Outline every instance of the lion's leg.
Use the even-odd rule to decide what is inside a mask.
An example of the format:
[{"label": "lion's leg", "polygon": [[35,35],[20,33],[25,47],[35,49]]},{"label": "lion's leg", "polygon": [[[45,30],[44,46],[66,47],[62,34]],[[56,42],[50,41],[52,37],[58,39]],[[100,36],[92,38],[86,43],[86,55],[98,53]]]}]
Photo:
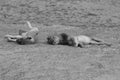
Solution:
[{"label": "lion's leg", "polygon": [[22,38],[22,36],[20,35],[11,35],[7,34],[9,35],[5,35],[5,38],[10,38],[15,39]]},{"label": "lion's leg", "polygon": [[78,46],[82,48],[86,47],[84,46],[86,45],[82,42],[79,42]]},{"label": "lion's leg", "polygon": [[108,43],[102,42],[98,42],[92,41],[88,44],[93,45],[103,45],[110,46],[113,45]]},{"label": "lion's leg", "polygon": [[78,47],[78,43],[77,43],[73,45],[75,46],[73,47]]},{"label": "lion's leg", "polygon": [[101,42],[97,42],[92,40],[88,43],[91,45],[100,45]]},{"label": "lion's leg", "polygon": [[17,39],[13,38],[13,39],[9,37],[8,39],[7,37],[7,41],[10,42],[16,42]]},{"label": "lion's leg", "polygon": [[78,47],[79,46],[79,42],[74,42],[73,45],[74,47]]},{"label": "lion's leg", "polygon": [[5,35],[5,39],[8,39],[6,40],[10,42],[14,42],[18,39],[23,37],[19,35],[11,35],[7,34],[9,35]]}]

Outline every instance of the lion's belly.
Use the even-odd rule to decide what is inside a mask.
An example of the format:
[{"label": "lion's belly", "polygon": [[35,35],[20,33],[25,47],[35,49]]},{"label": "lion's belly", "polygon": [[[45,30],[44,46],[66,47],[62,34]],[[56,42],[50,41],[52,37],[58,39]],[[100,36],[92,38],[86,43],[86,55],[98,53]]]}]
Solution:
[{"label": "lion's belly", "polygon": [[89,37],[85,36],[81,36],[83,35],[79,36],[78,35],[77,40],[80,44],[80,42],[85,43],[90,43],[91,39]]}]

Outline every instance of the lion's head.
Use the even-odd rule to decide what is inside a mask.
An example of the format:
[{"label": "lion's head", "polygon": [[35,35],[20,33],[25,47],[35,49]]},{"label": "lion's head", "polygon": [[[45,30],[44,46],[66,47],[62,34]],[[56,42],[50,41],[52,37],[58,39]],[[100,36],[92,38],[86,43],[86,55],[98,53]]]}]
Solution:
[{"label": "lion's head", "polygon": [[47,43],[52,44],[54,45],[59,44],[60,40],[61,39],[57,36],[48,36],[47,39]]}]

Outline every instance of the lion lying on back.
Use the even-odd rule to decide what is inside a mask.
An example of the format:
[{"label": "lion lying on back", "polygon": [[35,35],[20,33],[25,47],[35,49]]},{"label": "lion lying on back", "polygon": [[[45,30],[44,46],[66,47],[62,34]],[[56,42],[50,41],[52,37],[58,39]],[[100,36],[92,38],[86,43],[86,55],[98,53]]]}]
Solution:
[{"label": "lion lying on back", "polygon": [[111,44],[105,43],[99,40],[92,38],[89,37],[84,35],[80,35],[78,36],[72,36],[68,38],[68,44],[71,46],[75,46],[76,47],[80,46],[81,47],[85,47],[85,45],[104,45],[111,46]]},{"label": "lion lying on back", "polygon": [[63,33],[59,34],[49,35],[47,38],[47,42],[48,44],[57,45],[57,44],[68,45],[68,39],[69,35],[65,33]]}]

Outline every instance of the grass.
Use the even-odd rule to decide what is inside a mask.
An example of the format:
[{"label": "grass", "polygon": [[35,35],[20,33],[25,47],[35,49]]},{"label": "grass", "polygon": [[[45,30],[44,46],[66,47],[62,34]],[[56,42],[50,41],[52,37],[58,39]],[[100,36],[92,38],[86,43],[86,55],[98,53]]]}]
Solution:
[{"label": "grass", "polygon": [[[38,0],[34,1],[30,4],[23,4],[22,1],[19,5],[16,1],[17,6],[9,1],[9,4],[5,5],[6,4],[1,4],[0,17],[1,17],[0,24],[0,80],[118,80],[120,77],[119,78],[120,70],[120,53],[119,44],[120,39],[119,16],[119,11],[118,6],[108,5],[103,5],[103,3],[94,3],[82,1],[82,3],[74,2],[63,3],[62,1],[53,2],[49,2],[41,1],[41,4]],[[58,45],[50,45],[46,44],[46,37],[50,34],[54,33],[55,32],[61,33],[63,32],[67,33],[71,35],[76,35],[83,34],[100,39],[106,42],[114,44],[110,47],[102,46],[88,46],[85,48],[77,48],[68,46]],[[4,35],[8,34],[9,33],[14,34],[18,34],[17,33],[19,29],[23,29],[27,30],[28,28],[26,24],[24,24],[25,19],[26,20],[30,20],[33,26],[37,26],[40,30],[38,43],[33,45],[19,45],[14,43],[6,42],[4,39]],[[12,4],[12,7],[8,7],[11,6]]]}]

